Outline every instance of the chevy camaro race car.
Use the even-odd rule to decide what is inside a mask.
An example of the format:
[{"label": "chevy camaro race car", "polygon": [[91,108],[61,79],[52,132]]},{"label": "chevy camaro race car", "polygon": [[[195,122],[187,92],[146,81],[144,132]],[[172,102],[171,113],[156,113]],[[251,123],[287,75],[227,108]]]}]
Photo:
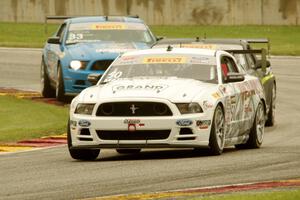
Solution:
[{"label": "chevy camaro race car", "polygon": [[209,147],[210,152],[214,155],[218,155],[222,153],[224,147],[234,145],[238,148],[258,148],[262,144],[264,131],[265,117],[265,99],[262,85],[257,77],[249,75],[243,75],[233,56],[225,51],[187,48],[175,48],[170,47],[161,49],[151,49],[125,53],[116,59],[101,78],[97,85],[87,88],[74,98],[70,106],[70,117],[68,125],[68,146],[71,157],[75,159],[86,160],[96,159],[102,147],[115,149],[120,153],[137,153],[143,148],[190,148]]},{"label": "chevy camaro race car", "polygon": [[[264,38],[254,39],[202,39],[198,38],[194,39],[186,38],[176,39],[164,39],[157,42],[153,48],[159,48],[166,47],[169,45],[180,47],[196,48],[213,49],[223,50],[227,51],[235,56],[237,63],[241,65],[245,73],[258,77],[263,85],[266,97],[267,115],[266,126],[273,126],[275,122],[276,91],[276,79],[273,73],[271,68],[270,63],[266,58],[263,51],[256,50],[252,50],[250,44],[267,44],[268,50],[270,49],[269,40]],[[257,53],[261,54],[261,58],[259,60],[256,56]]]},{"label": "chevy camaro race car", "polygon": [[[103,74],[104,72],[116,57],[121,53],[132,50],[150,48],[156,40],[154,36],[142,20],[136,17],[99,16],[101,17],[78,17],[66,19],[60,27],[53,37],[49,38],[43,50],[41,69],[41,76],[42,88],[41,92],[44,97],[55,97],[59,100],[65,100],[66,95],[76,95],[82,90],[92,85],[88,80],[88,75],[93,74]],[[56,17],[50,19],[61,19]]]}]

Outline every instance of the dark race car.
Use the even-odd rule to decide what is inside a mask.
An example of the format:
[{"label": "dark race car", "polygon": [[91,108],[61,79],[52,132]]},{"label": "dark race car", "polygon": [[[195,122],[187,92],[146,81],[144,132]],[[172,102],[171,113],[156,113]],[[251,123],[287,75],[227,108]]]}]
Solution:
[{"label": "dark race car", "polygon": [[72,18],[62,17],[53,17],[49,19],[65,19],[55,34],[49,38],[43,50],[41,69],[42,95],[45,97],[55,97],[59,100],[65,100],[67,95],[72,95],[74,96],[84,89],[92,85],[88,78],[89,75],[96,75],[95,78],[102,74],[119,54],[128,51],[139,49],[148,49],[156,42],[156,38],[142,20],[137,17],[103,16],[95,17],[76,17]]},{"label": "dark race car", "polygon": [[[192,48],[196,48],[224,50],[234,55],[237,60],[238,64],[240,64],[246,73],[252,75],[259,77],[260,80],[263,85],[265,93],[266,99],[267,111],[267,115],[266,126],[273,126],[275,122],[275,116],[276,94],[276,79],[272,71],[270,63],[266,58],[266,54],[265,50],[252,50],[251,45],[255,43],[267,44],[269,52],[270,46],[268,39],[206,39],[195,38],[197,39],[185,38],[179,38],[175,39],[164,39],[157,42],[152,48],[157,48],[166,47],[170,45],[173,47]],[[260,57],[255,55],[258,53],[261,54]]]}]

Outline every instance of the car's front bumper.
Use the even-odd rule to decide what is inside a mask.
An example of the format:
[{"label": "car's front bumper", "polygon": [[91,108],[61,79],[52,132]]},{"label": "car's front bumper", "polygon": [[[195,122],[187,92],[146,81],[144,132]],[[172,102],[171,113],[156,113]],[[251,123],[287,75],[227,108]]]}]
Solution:
[{"label": "car's front bumper", "polygon": [[[211,119],[202,113],[200,114],[192,114],[188,116],[182,116],[150,117],[96,117],[73,114],[70,119],[70,133],[72,141],[72,148],[81,148],[79,149],[90,148],[92,149],[97,148],[180,148],[207,147],[209,143],[209,139],[211,126]],[[186,126],[179,126],[176,122],[186,119],[191,120],[193,124]],[[102,131],[106,131],[112,134],[118,134],[118,136],[109,136],[107,133],[104,138],[100,135]],[[169,135],[159,136],[160,131],[169,130]],[[88,122],[89,126],[80,126],[80,121]],[[130,120],[136,120],[139,122],[133,125],[127,122]],[[208,122],[206,127],[200,126],[200,122]],[[123,133],[129,137],[127,139],[121,135]],[[138,134],[146,134],[145,138],[144,138]],[[134,126],[133,131],[129,126]],[[157,134],[156,136],[152,134]]]}]

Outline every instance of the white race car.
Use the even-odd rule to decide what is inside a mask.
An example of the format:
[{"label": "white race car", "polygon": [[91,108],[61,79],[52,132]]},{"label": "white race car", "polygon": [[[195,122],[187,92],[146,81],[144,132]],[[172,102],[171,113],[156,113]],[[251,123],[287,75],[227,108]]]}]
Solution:
[{"label": "white race car", "polygon": [[151,49],[125,53],[116,59],[101,78],[97,85],[87,88],[74,98],[70,107],[70,117],[68,125],[68,148],[72,158],[82,160],[92,160],[97,158],[102,148],[110,148],[115,149],[120,153],[138,153],[143,148],[191,148],[208,147],[212,155],[220,155],[225,147],[234,145],[238,148],[258,148],[262,144],[265,120],[265,98],[262,86],[258,78],[240,73],[240,66],[236,64],[235,58],[226,51],[188,48],[175,48],[169,47],[161,49]]}]

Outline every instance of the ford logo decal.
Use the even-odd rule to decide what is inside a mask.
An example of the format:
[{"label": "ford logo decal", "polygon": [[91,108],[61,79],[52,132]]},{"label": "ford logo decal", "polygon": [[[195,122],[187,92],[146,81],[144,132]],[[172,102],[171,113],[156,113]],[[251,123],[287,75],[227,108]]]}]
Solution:
[{"label": "ford logo decal", "polygon": [[193,121],[189,119],[179,119],[181,120],[177,120],[176,123],[178,126],[189,126],[193,124]]},{"label": "ford logo decal", "polygon": [[92,123],[86,120],[79,120],[78,124],[82,127],[89,127],[91,124]]}]

